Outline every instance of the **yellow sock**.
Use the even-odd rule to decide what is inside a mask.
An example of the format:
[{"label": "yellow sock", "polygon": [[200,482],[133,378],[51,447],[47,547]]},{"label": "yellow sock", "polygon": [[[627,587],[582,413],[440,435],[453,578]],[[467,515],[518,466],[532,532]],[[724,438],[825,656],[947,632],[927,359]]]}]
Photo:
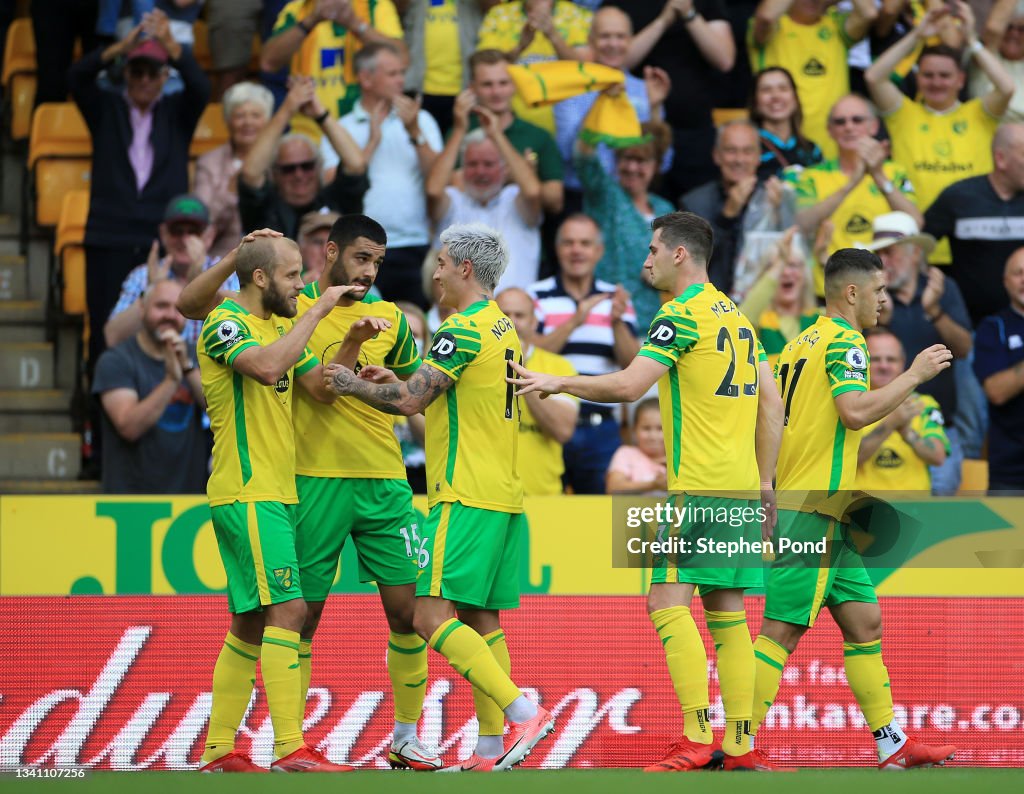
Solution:
[{"label": "yellow sock", "polygon": [[251,698],[255,680],[256,666],[260,653],[260,646],[244,642],[229,632],[226,636],[213,672],[212,699],[209,728],[202,758],[203,763],[210,763],[234,750],[235,737]]},{"label": "yellow sock", "polygon": [[881,655],[881,640],[867,643],[843,643],[845,671],[849,685],[872,732],[891,723],[894,719],[893,703],[888,674]]},{"label": "yellow sock", "polygon": [[755,675],[753,705],[750,732],[751,736],[755,735],[776,697],[781,681],[783,669],[790,653],[782,645],[760,634],[754,643]]},{"label": "yellow sock", "polygon": [[480,635],[454,617],[441,625],[429,640],[430,647],[445,656],[457,672],[482,691],[503,710],[523,694],[501,668],[487,644]]},{"label": "yellow sock", "polygon": [[275,737],[274,744],[275,758],[281,758],[300,748],[303,744],[301,723],[298,717],[301,686],[301,676],[298,656],[300,641],[300,633],[273,626],[267,626],[264,631],[261,659],[261,670]]},{"label": "yellow sock", "polygon": [[417,634],[400,634],[391,632],[388,639],[387,668],[392,687],[394,702],[394,719],[399,722],[415,724],[419,721],[425,696],[428,666],[427,645]]},{"label": "yellow sock", "polygon": [[[504,732],[505,717],[503,712],[488,695],[478,688],[474,686],[472,690],[476,713],[479,724],[479,736],[502,736]],[[503,630],[500,629],[482,636],[489,647],[491,653],[504,673],[509,676],[511,672],[511,660]]]},{"label": "yellow sock", "polygon": [[752,715],[755,671],[753,647],[744,612],[724,612],[705,610],[705,618],[715,644],[719,681],[725,713],[726,727],[722,747],[725,754],[735,756],[742,755],[749,751],[750,741],[747,735]]},{"label": "yellow sock", "polygon": [[675,606],[653,612],[650,616],[662,642],[665,652],[668,670],[684,716],[684,735],[693,741],[708,744],[714,740],[708,719],[709,699],[707,673],[707,659],[703,641],[694,622],[689,607]]},{"label": "yellow sock", "polygon": [[301,638],[299,644],[298,659],[300,674],[300,695],[298,707],[298,712],[301,730],[305,718],[308,692],[311,681],[311,651],[312,639]]}]

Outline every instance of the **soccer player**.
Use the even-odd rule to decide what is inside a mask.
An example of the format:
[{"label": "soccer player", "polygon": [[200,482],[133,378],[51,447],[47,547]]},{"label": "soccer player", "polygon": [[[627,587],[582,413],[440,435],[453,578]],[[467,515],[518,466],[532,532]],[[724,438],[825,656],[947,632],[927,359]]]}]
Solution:
[{"label": "soccer player", "polygon": [[[386,657],[395,705],[393,740],[388,756],[392,766],[425,771],[441,767],[440,757],[420,745],[416,729],[425,696],[427,676],[427,646],[414,631],[412,623],[420,530],[392,418],[356,400],[331,398],[326,404],[319,394],[299,390],[293,413],[296,456],[296,555],[308,610],[301,634],[299,661],[303,677],[299,707],[302,718],[312,674],[312,642],[337,572],[341,552],[350,534],[357,548],[360,581],[376,583],[390,629]],[[393,304],[368,295],[383,260],[387,240],[384,228],[370,217],[356,214],[343,216],[333,224],[325,247],[326,265],[318,280],[307,285],[298,296],[298,315],[305,315],[330,288],[347,284],[350,291],[314,330],[308,344],[317,360],[342,362],[358,371],[365,367],[387,367],[401,377],[409,377],[421,363],[404,314]],[[189,297],[199,305],[213,298],[217,278],[229,272],[220,262]],[[322,377],[316,387],[323,389]]]},{"label": "soccer player", "polygon": [[306,346],[316,325],[328,314],[348,287],[328,288],[304,316],[295,322],[298,293],[303,289],[301,256],[295,243],[282,237],[250,237],[224,259],[236,270],[241,290],[212,311],[203,326],[198,357],[214,437],[213,468],[207,487],[214,529],[227,577],[231,627],[214,669],[210,722],[201,772],[265,771],[234,749],[235,734],[251,698],[257,660],[261,667],[274,733],[274,771],[351,771],[351,767],[334,764],[304,742],[298,701],[300,692],[299,636],[307,615],[295,548],[295,447],[291,423],[293,386],[296,378],[325,400],[333,397],[323,388],[319,365]]},{"label": "soccer player", "polygon": [[[886,299],[886,282],[880,259],[869,251],[847,248],[834,252],[825,265],[826,312],[817,322],[785,347],[777,363],[778,388],[785,402],[785,424],[777,468],[778,518],[776,536],[800,540],[832,540],[830,557],[810,565],[788,553],[780,553],[766,575],[766,603],[761,633],[754,644],[757,671],[750,745],[777,694],[785,663],[804,633],[814,624],[822,605],[827,606],[842,632],[846,677],[876,741],[880,768],[905,768],[943,763],[956,750],[953,746],[930,747],[908,738],[895,720],[888,675],[881,656],[881,614],[873,586],[843,522],[855,482],[861,430],[895,411],[919,386],[950,366],[952,354],[944,345],[934,345],[919,353],[910,368],[880,388],[869,391],[868,354],[862,330],[874,326]],[[757,749],[751,749],[760,770],[772,768]]]},{"label": "soccer player", "polygon": [[404,383],[372,383],[342,365],[325,368],[326,386],[340,395],[353,396],[384,413],[408,415],[426,411],[426,448],[429,515],[420,539],[414,625],[418,634],[472,684],[480,724],[500,724],[505,717],[512,724],[508,747],[500,733],[480,736],[474,755],[460,766],[464,771],[506,770],[522,761],[538,741],[554,729],[550,713],[527,698],[510,678],[511,664],[498,610],[518,607],[519,545],[523,525],[522,486],[517,470],[519,408],[507,380],[511,362],[521,360],[521,345],[512,323],[495,305],[492,294],[509,261],[508,248],[498,232],[480,224],[454,225],[443,231],[434,280],[439,286],[440,304],[456,310],[440,325],[423,365]]},{"label": "soccer player", "polygon": [[[677,295],[656,314],[643,347],[626,369],[605,375],[565,377],[537,374],[517,365],[519,392],[567,393],[598,402],[633,402],[657,382],[665,437],[669,487],[674,505],[727,510],[737,524],[700,520],[706,511],[679,527],[681,537],[704,536],[719,541],[761,539],[774,523],[773,475],[782,427],[782,405],[754,327],[729,298],[708,282],[707,267],[713,244],[710,224],[691,212],[673,212],[655,219],[645,269],[654,288]],[[742,740],[752,714],[754,655],[744,612],[743,589],[761,585],[760,557],[739,562],[697,554],[655,562],[647,609],[664,646],[668,667],[684,716],[684,738],[672,745],[663,760],[648,767],[648,771],[688,771],[722,765],[727,769],[752,768],[752,760]],[[706,651],[689,608],[698,585],[718,654],[718,670],[727,726],[720,756],[710,725]],[[765,511],[765,522],[743,516],[758,516],[758,507]]]}]

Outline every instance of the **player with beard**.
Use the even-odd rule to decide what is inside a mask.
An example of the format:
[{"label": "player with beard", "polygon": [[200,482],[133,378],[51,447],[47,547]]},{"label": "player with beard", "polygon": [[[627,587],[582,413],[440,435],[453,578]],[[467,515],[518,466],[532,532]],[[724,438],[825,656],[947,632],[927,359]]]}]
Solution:
[{"label": "player with beard", "polygon": [[265,232],[250,236],[223,261],[219,269],[235,268],[241,290],[215,308],[203,324],[198,357],[214,437],[213,466],[207,489],[214,528],[228,581],[228,604],[233,620],[214,670],[211,715],[201,772],[264,771],[234,749],[235,734],[251,698],[257,659],[260,663],[274,733],[275,771],[347,771],[304,743],[298,702],[301,679],[299,660],[300,635],[307,613],[295,550],[295,521],[294,436],[291,428],[293,379],[298,378],[308,390],[328,402],[334,398],[322,385],[321,367],[306,345],[316,326],[351,288],[331,287],[296,321],[298,295],[303,288],[301,255],[295,242]]},{"label": "player with beard", "polygon": [[[416,731],[426,690],[427,648],[412,626],[420,530],[392,417],[353,399],[341,399],[325,405],[319,392],[301,390],[297,395],[293,416],[296,453],[296,488],[299,500],[296,518],[296,554],[308,611],[301,634],[299,661],[302,677],[299,713],[304,717],[306,697],[311,678],[312,641],[337,571],[341,552],[350,534],[356,546],[361,582],[376,582],[389,627],[387,663],[395,704],[394,738],[388,758],[393,766],[429,771],[441,766],[440,758],[420,746]],[[387,368],[404,380],[421,365],[416,344],[403,313],[392,303],[368,295],[383,261],[387,239],[381,224],[365,215],[346,215],[334,222],[326,246],[326,265],[319,279],[306,286],[298,296],[298,315],[311,311],[328,290],[347,284],[351,290],[315,329],[308,345],[319,361],[342,363],[358,372],[369,365]],[[218,279],[229,272],[218,264],[213,275],[202,280],[203,294],[192,293],[200,302],[212,300]]]}]

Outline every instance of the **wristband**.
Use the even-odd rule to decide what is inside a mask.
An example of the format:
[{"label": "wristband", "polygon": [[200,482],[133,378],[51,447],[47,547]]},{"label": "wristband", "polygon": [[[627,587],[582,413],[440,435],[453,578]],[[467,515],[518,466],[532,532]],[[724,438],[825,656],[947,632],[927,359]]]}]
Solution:
[{"label": "wristband", "polygon": [[318,126],[322,126],[329,116],[329,111],[325,110],[324,109],[323,113],[313,118],[313,120]]},{"label": "wristband", "polygon": [[984,44],[980,40],[976,39],[967,47],[969,52],[973,55],[975,55],[983,49],[984,49]]},{"label": "wristband", "polygon": [[687,24],[691,22],[698,16],[698,12],[695,6],[692,6],[690,11],[686,14],[681,17],[683,23]]},{"label": "wristband", "polygon": [[369,28],[369,24],[365,21],[361,21],[359,25],[357,25],[354,31],[357,35],[362,36],[366,33]]},{"label": "wristband", "polygon": [[190,361],[188,368],[183,368],[182,372],[185,376],[190,373],[196,369],[196,364]]},{"label": "wristband", "polygon": [[945,310],[940,309],[940,311],[933,316],[928,317],[929,322],[933,323],[933,324],[937,322],[943,318],[946,314]]}]

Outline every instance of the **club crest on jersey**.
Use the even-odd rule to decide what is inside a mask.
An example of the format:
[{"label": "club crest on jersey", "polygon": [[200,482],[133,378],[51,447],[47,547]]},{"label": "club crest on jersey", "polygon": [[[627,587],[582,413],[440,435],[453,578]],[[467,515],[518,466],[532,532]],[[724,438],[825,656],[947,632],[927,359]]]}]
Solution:
[{"label": "club crest on jersey", "polygon": [[859,347],[851,347],[847,352],[845,356],[845,360],[850,367],[856,370],[865,370],[867,367],[867,361],[864,353]]},{"label": "club crest on jersey", "polygon": [[275,385],[276,393],[283,394],[287,393],[290,387],[290,377],[286,371],[278,380]]},{"label": "club crest on jersey", "polygon": [[669,319],[660,319],[651,328],[649,334],[649,341],[653,344],[662,347],[668,347],[675,341],[676,335],[676,327]]},{"label": "club crest on jersey", "polygon": [[457,347],[455,337],[450,333],[445,331],[437,334],[434,339],[430,352],[431,357],[439,361],[445,361],[451,358],[455,354]]},{"label": "club crest on jersey", "polygon": [[240,340],[240,327],[234,322],[229,320],[225,320],[217,327],[217,335],[221,342],[230,347]]},{"label": "club crest on jersey", "polygon": [[274,568],[274,575],[279,586],[286,591],[291,589],[294,582],[291,567],[285,567],[283,568]]}]

